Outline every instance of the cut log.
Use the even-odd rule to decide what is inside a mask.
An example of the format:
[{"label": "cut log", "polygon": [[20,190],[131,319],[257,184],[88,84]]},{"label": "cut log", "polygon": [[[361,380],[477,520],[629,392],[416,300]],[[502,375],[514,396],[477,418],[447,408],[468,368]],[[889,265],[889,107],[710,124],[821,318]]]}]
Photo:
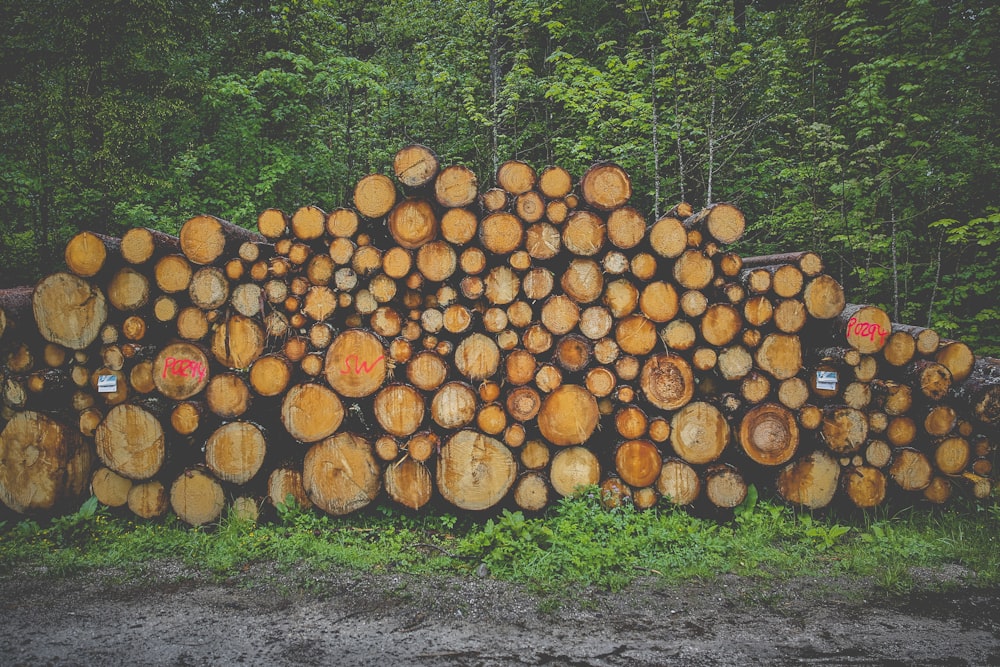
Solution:
[{"label": "cut log", "polygon": [[[737,309],[729,304],[718,303],[709,306],[700,321],[700,332],[702,337],[708,344],[718,347],[722,347],[732,342],[742,329],[743,321]],[[798,372],[798,368],[791,374],[793,375]]]},{"label": "cut log", "polygon": [[[230,293],[229,281],[223,271],[217,267],[212,266],[199,269],[194,274],[189,285],[188,291],[192,304],[207,311],[221,307],[228,300]],[[109,289],[109,299],[113,302]]]},{"label": "cut log", "polygon": [[161,349],[153,362],[153,381],[158,391],[167,398],[175,400],[182,400],[196,395],[206,387],[209,381],[209,364],[207,356],[202,348],[195,344],[184,342],[176,342],[167,345]]},{"label": "cut log", "polygon": [[[941,440],[934,449],[934,462],[938,470],[947,475],[955,475],[963,473],[971,460],[972,450],[969,441],[963,437],[955,436]],[[988,469],[987,475],[992,471]]]},{"label": "cut log", "polygon": [[341,424],[344,414],[343,406],[336,393],[324,386],[316,383],[305,383],[292,386],[285,394],[281,407],[281,421],[290,435],[298,441],[306,443],[316,442],[333,434]]},{"label": "cut log", "polygon": [[960,383],[968,377],[973,369],[976,359],[971,349],[964,343],[956,341],[945,341],[935,354],[934,360],[947,368],[951,374],[953,382]]},{"label": "cut log", "polygon": [[431,500],[433,493],[433,478],[427,467],[421,462],[411,458],[407,458],[397,463],[387,466],[384,475],[384,484],[387,493],[392,500],[410,509],[417,510],[423,507]]},{"label": "cut log", "polygon": [[339,516],[350,513],[368,505],[377,495],[381,485],[381,471],[373,454],[371,445],[366,439],[351,433],[338,433],[312,446],[307,453],[303,465],[303,483],[309,497],[315,506],[332,515]]},{"label": "cut log", "polygon": [[380,174],[371,174],[360,179],[356,184],[353,195],[353,199],[356,210],[363,216],[372,220],[381,218],[391,211],[397,199],[395,184],[387,177]]},{"label": "cut log", "polygon": [[913,359],[916,352],[916,341],[910,333],[899,330],[898,325],[895,323],[892,324],[892,332],[889,336],[885,346],[881,352],[884,359],[890,366],[897,367],[902,367],[906,365]]},{"label": "cut log", "polygon": [[538,188],[545,197],[553,200],[562,198],[570,194],[572,190],[573,182],[572,177],[568,171],[561,167],[557,166],[550,166],[543,169],[538,179]]},{"label": "cut log", "polygon": [[822,320],[832,319],[841,314],[846,304],[846,300],[843,289],[839,282],[829,275],[823,274],[817,276],[809,281],[804,288],[802,298],[808,312],[812,318]]},{"label": "cut log", "polygon": [[544,509],[549,504],[550,486],[543,475],[534,471],[529,471],[519,477],[514,485],[513,497],[515,504],[521,509],[528,512],[538,512]]},{"label": "cut log", "polygon": [[452,165],[447,167],[437,175],[434,185],[437,202],[444,207],[451,208],[465,207],[475,202],[478,194],[478,182],[475,175],[469,168],[459,165]]},{"label": "cut log", "polygon": [[684,506],[693,504],[698,498],[701,492],[701,481],[696,471],[687,463],[679,459],[672,458],[663,462],[661,469],[656,481],[656,489],[666,501],[672,504]]},{"label": "cut log", "polygon": [[571,261],[561,277],[560,284],[565,294],[580,304],[588,304],[600,297],[604,287],[603,275],[600,265],[594,260],[582,258],[576,258]]},{"label": "cut log", "polygon": [[718,508],[729,509],[736,507],[746,499],[748,486],[742,475],[733,465],[723,464],[711,467],[706,473],[705,490],[705,497]]},{"label": "cut log", "polygon": [[301,467],[281,466],[272,471],[268,479],[268,499],[274,507],[294,505],[303,509],[308,509],[312,507],[312,503],[307,494],[303,482],[303,473]]},{"label": "cut log", "polygon": [[972,371],[967,379],[955,388],[955,396],[969,406],[972,415],[981,423],[988,425],[1000,424],[1000,361],[986,358],[978,358]]},{"label": "cut log", "polygon": [[951,372],[942,364],[925,359],[918,359],[910,364],[906,370],[906,378],[909,385],[917,390],[925,397],[933,401],[940,401],[947,395],[952,385],[952,379]]},{"label": "cut log", "polygon": [[218,520],[225,505],[225,496],[221,484],[208,472],[199,468],[185,470],[171,485],[170,496],[170,504],[177,517],[192,526],[198,526]]},{"label": "cut log", "polygon": [[662,257],[674,259],[680,256],[687,249],[687,235],[681,221],[671,216],[664,216],[657,220],[649,231],[649,242],[652,249]]},{"label": "cut log", "polygon": [[907,447],[896,448],[893,454],[893,459],[888,471],[891,478],[903,491],[917,491],[925,489],[931,482],[934,471],[930,462],[925,454],[915,449]]},{"label": "cut log", "polygon": [[[315,206],[310,205],[301,207],[293,214],[290,221],[289,230],[292,237],[301,241],[311,241],[321,238],[325,232],[327,216],[326,212]],[[303,264],[302,260],[297,262],[293,257],[293,264]],[[307,246],[298,246],[307,250]]]},{"label": "cut log", "polygon": [[450,382],[443,385],[435,394],[431,403],[431,417],[434,422],[444,429],[451,430],[462,428],[470,423],[475,418],[477,407],[477,397],[475,391],[466,384],[458,382]]},{"label": "cut log", "polygon": [[679,311],[680,300],[677,291],[671,283],[663,281],[657,281],[647,284],[643,289],[639,298],[638,305],[643,314],[650,320],[657,323],[664,323],[673,319]]},{"label": "cut log", "polygon": [[620,166],[610,163],[600,163],[589,168],[580,181],[580,193],[585,201],[591,206],[602,211],[610,211],[626,204],[632,195],[632,184],[629,175]]},{"label": "cut log", "polygon": [[796,376],[802,368],[802,354],[800,338],[796,335],[780,334],[775,333],[766,336],[755,353],[755,360],[758,368],[780,381]]},{"label": "cut log", "polygon": [[844,307],[843,311],[835,317],[834,325],[837,332],[844,332],[845,338],[849,345],[863,354],[874,354],[882,350],[886,343],[892,327],[892,323],[884,310],[875,306],[851,304]]},{"label": "cut log", "polygon": [[600,464],[596,456],[589,449],[579,446],[574,446],[559,450],[552,460],[550,468],[550,479],[553,489],[561,496],[568,497],[576,494],[582,489],[599,483],[601,475]]},{"label": "cut log", "polygon": [[848,468],[843,475],[844,487],[848,497],[857,507],[864,509],[878,506],[885,500],[887,483],[884,473],[880,469],[865,465]]},{"label": "cut log", "polygon": [[588,257],[596,255],[603,247],[606,236],[606,225],[601,217],[591,212],[582,210],[571,213],[564,224],[561,236],[562,245],[570,254]]},{"label": "cut log", "polygon": [[42,278],[33,290],[32,303],[34,318],[39,332],[46,341],[71,349],[83,350],[96,340],[108,317],[107,301],[102,290],[81,278],[69,273],[57,272]]},{"label": "cut log", "polygon": [[265,332],[263,328],[256,320],[237,314],[233,314],[222,323],[214,332],[211,343],[211,350],[216,360],[223,365],[232,369],[246,369],[263,354],[265,342]]},{"label": "cut log", "polygon": [[730,442],[731,430],[728,422],[720,410],[713,405],[703,401],[690,402],[676,412],[671,421],[670,443],[679,457],[690,464],[705,464],[717,460]]},{"label": "cut log", "polygon": [[519,160],[508,160],[499,166],[496,177],[497,183],[504,191],[516,196],[523,194],[533,189],[537,182],[537,174],[531,166]]},{"label": "cut log", "polygon": [[257,222],[257,226],[258,230],[263,237],[268,240],[277,240],[283,238],[286,234],[288,230],[289,219],[288,215],[279,209],[270,208],[263,211],[258,215]]},{"label": "cut log", "polygon": [[472,511],[489,509],[498,503],[512,487],[517,473],[517,465],[509,449],[498,440],[470,430],[462,430],[450,437],[441,449],[437,464],[436,478],[438,490],[447,501],[459,508]]},{"label": "cut log", "polygon": [[497,212],[484,217],[479,226],[479,239],[484,249],[496,255],[505,255],[509,254],[521,246],[524,239],[524,229],[522,221],[516,216],[510,213],[502,212]]},{"label": "cut log", "polygon": [[831,503],[836,493],[840,479],[841,467],[836,459],[828,453],[821,450],[817,450],[795,460],[786,465],[777,476],[776,489],[779,495],[788,502],[809,509],[822,509]]},{"label": "cut log", "polygon": [[118,474],[109,468],[101,467],[95,471],[91,478],[90,490],[99,502],[109,507],[121,507],[127,504],[130,490],[133,485],[133,481]]},{"label": "cut log", "polygon": [[799,429],[793,413],[782,405],[771,403],[763,403],[750,410],[741,420],[739,430],[739,442],[745,454],[754,462],[760,465],[771,466],[781,465],[789,461],[797,451],[799,443]]},{"label": "cut log", "polygon": [[711,260],[698,249],[687,249],[674,262],[672,271],[675,281],[681,286],[690,290],[702,290],[710,285],[715,275],[715,267]]},{"label": "cut log", "polygon": [[11,417],[0,433],[0,501],[13,511],[23,514],[48,512],[71,504],[79,498],[88,485],[92,464],[91,449],[77,429],[61,423],[43,414],[32,411],[19,411]]},{"label": "cut log", "polygon": [[719,243],[726,244],[736,243],[743,235],[745,230],[745,217],[741,210],[732,204],[724,203],[711,204],[705,209],[685,219],[684,224],[687,229],[701,228]]},{"label": "cut log", "polygon": [[416,432],[423,420],[425,412],[425,406],[423,397],[414,387],[400,383],[395,383],[387,386],[378,392],[374,401],[374,416],[382,428],[390,434],[399,437],[404,437]]},{"label": "cut log", "polygon": [[166,457],[165,435],[161,424],[155,415],[137,405],[121,404],[112,408],[95,432],[96,453],[105,466],[118,473],[133,480],[142,480],[152,478],[160,469]]},{"label": "cut log", "polygon": [[234,256],[242,242],[264,242],[264,237],[257,233],[209,215],[200,215],[189,219],[182,225],[179,236],[180,247],[185,257],[194,264],[203,265],[212,264],[221,258]]},{"label": "cut log", "polygon": [[159,480],[151,480],[139,483],[132,484],[129,490],[127,498],[128,509],[137,516],[144,519],[154,519],[164,516],[170,508],[170,501],[168,493],[163,483]]},{"label": "cut log", "polygon": [[541,434],[549,442],[558,446],[578,445],[587,442],[597,428],[599,417],[597,402],[593,395],[583,387],[564,383],[545,397],[537,417],[537,423]]},{"label": "cut log", "polygon": [[473,381],[480,381],[490,377],[496,373],[500,362],[500,351],[496,343],[490,338],[480,333],[475,333],[461,341],[455,350],[454,355],[455,369],[466,378]]},{"label": "cut log", "polygon": [[267,448],[265,436],[257,425],[245,421],[234,421],[221,426],[210,435],[205,446],[205,462],[214,475],[222,481],[237,484],[245,484],[255,477],[263,464]]},{"label": "cut log", "polygon": [[695,384],[693,373],[688,362],[677,354],[657,354],[647,358],[641,370],[640,384],[644,397],[654,406],[663,410],[677,410],[689,404],[694,394]]},{"label": "cut log", "polygon": [[213,376],[207,385],[205,398],[206,404],[212,413],[224,419],[230,419],[241,416],[249,410],[251,402],[250,390],[243,378],[235,373],[221,373]]},{"label": "cut log", "polygon": [[859,451],[867,439],[868,435],[868,423],[867,419],[862,411],[844,406],[832,406],[825,409],[822,424],[822,435],[831,451],[842,456],[851,455]]},{"label": "cut log", "polygon": [[406,188],[421,188],[432,183],[439,170],[440,166],[438,159],[432,150],[419,144],[411,144],[398,151],[394,157],[393,164],[394,172],[397,178]]},{"label": "cut log", "polygon": [[655,348],[658,338],[656,328],[654,323],[642,315],[631,315],[619,320],[615,328],[615,339],[622,351],[626,354],[642,356],[648,355]]},{"label": "cut log", "polygon": [[662,466],[662,458],[658,449],[652,441],[642,439],[624,441],[615,451],[615,468],[618,474],[625,483],[638,488],[650,486],[659,478]]},{"label": "cut log", "polygon": [[325,371],[327,382],[340,395],[351,398],[357,398],[374,394],[383,383],[387,375],[387,367],[385,361],[386,349],[375,335],[359,329],[352,329],[338,335],[327,350]]},{"label": "cut log", "polygon": [[421,199],[407,198],[395,205],[389,214],[388,223],[390,233],[397,244],[407,249],[414,250],[435,238],[438,232],[439,224],[438,219],[430,203]]},{"label": "cut log", "polygon": [[89,231],[81,231],[75,235],[68,241],[64,251],[64,256],[67,267],[74,274],[83,278],[89,278],[98,274],[105,266],[109,257],[117,258],[120,254],[121,240]]},{"label": "cut log", "polygon": [[607,238],[616,247],[623,249],[631,249],[638,245],[646,236],[646,223],[645,216],[636,209],[629,206],[623,206],[612,211],[607,217]]}]

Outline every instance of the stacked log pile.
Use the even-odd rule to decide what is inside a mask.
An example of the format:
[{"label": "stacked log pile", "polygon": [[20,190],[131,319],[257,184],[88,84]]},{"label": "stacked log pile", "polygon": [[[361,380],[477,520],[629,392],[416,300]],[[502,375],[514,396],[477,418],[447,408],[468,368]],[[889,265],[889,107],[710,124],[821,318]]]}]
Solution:
[{"label": "stacked log pile", "polygon": [[205,214],[185,221],[176,237],[150,229],[131,229],[119,239],[83,231],[66,244],[66,266],[31,287],[0,291],[3,401],[0,442],[0,500],[16,512],[50,511],[89,488],[102,503],[151,519],[171,510],[194,526],[216,520],[227,504],[254,516],[263,499],[275,505],[289,498],[338,516],[360,509],[381,495],[416,510],[438,497],[463,510],[484,510],[502,503],[537,511],[582,485],[600,484],[608,501],[732,509],[744,500],[750,482],[804,508],[822,508],[838,498],[867,509],[897,496],[943,503],[958,489],[983,498],[992,491],[995,428],[1000,418],[1000,364],[928,329],[895,324],[876,306],[846,304],[842,289],[813,251],[745,258],[728,248],[742,237],[746,221],[738,207],[721,202],[697,212],[683,202],[654,222],[630,205],[631,179],[616,164],[597,164],[576,180],[562,167],[534,168],[513,159],[501,166],[488,190],[462,165],[441,166],[432,151],[414,144],[396,154],[392,177],[374,173],[356,183],[352,207],[261,212],[254,232]]}]

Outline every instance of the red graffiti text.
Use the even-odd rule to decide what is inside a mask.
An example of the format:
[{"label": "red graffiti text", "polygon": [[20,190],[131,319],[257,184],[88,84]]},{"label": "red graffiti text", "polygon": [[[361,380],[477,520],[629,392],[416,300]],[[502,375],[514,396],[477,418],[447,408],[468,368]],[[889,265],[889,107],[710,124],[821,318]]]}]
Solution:
[{"label": "red graffiti text", "polygon": [[[364,373],[366,374],[372,372],[378,363],[384,359],[384,355],[379,355],[375,360],[370,363],[360,360],[357,354],[349,354],[344,361],[344,367],[340,372],[341,375],[352,373],[358,375]],[[351,367],[353,359],[353,370]]]},{"label": "red graffiti text", "polygon": [[207,370],[203,364],[189,359],[182,359],[171,357],[167,357],[164,361],[162,376],[164,378],[169,375],[188,377],[201,381],[205,379]]},{"label": "red graffiti text", "polygon": [[855,317],[851,317],[848,322],[847,329],[847,337],[854,335],[863,338],[869,338],[872,342],[876,342],[876,337],[879,337],[879,342],[883,345],[890,331],[883,329],[880,324],[860,321]]}]

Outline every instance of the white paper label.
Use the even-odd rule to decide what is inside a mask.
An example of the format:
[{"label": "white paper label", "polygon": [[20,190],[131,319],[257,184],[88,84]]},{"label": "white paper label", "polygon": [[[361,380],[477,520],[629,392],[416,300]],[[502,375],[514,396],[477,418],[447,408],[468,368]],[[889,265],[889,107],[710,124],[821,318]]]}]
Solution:
[{"label": "white paper label", "polygon": [[98,383],[97,387],[98,393],[113,393],[117,392],[117,375],[98,375]]},{"label": "white paper label", "polygon": [[824,390],[837,391],[838,375],[836,371],[816,371],[816,390]]}]

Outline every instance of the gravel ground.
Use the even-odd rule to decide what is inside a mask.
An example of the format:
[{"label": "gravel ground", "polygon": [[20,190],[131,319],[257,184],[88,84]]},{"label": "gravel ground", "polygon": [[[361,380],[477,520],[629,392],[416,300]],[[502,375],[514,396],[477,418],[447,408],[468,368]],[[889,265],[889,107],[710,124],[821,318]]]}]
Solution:
[{"label": "gravel ground", "polygon": [[570,590],[557,598],[536,596],[520,587],[488,578],[428,578],[399,574],[277,572],[263,568],[229,581],[217,582],[166,561],[137,576],[105,570],[62,578],[35,572],[20,572],[0,578],[0,665],[358,665],[489,666],[512,665],[622,666],[665,665],[1000,665],[1000,590],[966,587],[968,573],[958,569],[911,573],[917,582],[915,590],[903,596],[888,596],[864,580],[837,578],[799,578],[786,581],[730,576],[711,581],[665,586],[652,580],[638,582],[621,592]]}]

